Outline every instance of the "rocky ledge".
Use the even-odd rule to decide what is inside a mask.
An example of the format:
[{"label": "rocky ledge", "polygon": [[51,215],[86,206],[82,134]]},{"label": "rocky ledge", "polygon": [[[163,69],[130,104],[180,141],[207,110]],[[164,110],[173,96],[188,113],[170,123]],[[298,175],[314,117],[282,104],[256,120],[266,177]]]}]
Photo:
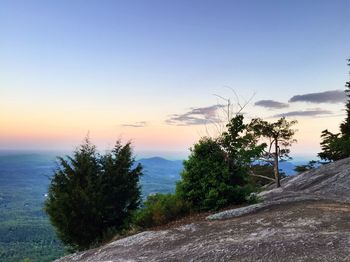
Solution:
[{"label": "rocky ledge", "polygon": [[115,241],[102,247],[85,251],[62,258],[56,261],[165,261],[350,261],[350,158],[326,165],[314,170],[303,173],[297,176],[284,179],[281,188],[268,190],[259,195],[264,201],[258,204],[238,209],[230,210],[209,216],[206,220],[166,230],[148,231]]}]

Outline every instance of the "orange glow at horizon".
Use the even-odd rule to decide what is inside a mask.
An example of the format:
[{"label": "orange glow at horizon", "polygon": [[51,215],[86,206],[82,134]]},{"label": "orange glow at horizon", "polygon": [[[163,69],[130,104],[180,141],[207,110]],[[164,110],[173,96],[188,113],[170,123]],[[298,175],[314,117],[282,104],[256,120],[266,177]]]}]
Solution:
[{"label": "orange glow at horizon", "polygon": [[[111,148],[117,139],[125,141],[132,141],[135,150],[170,150],[187,151],[202,136],[207,135],[207,126],[181,126],[169,125],[159,119],[165,119],[166,115],[160,113],[152,115],[148,114],[147,123],[144,127],[129,127],[122,124],[133,123],[145,118],[134,112],[123,114],[114,110],[108,110],[102,107],[79,108],[65,107],[61,110],[46,104],[38,104],[30,106],[26,104],[7,104],[0,106],[0,141],[1,149],[20,148],[51,149],[70,149],[80,144],[84,137],[89,133],[92,141],[102,150]],[[336,133],[344,116],[327,118],[300,118],[295,128],[299,130],[296,134],[297,143],[293,145],[291,150],[292,154],[316,154],[319,150],[321,130],[327,129]],[[213,136],[216,132],[208,132]]]}]

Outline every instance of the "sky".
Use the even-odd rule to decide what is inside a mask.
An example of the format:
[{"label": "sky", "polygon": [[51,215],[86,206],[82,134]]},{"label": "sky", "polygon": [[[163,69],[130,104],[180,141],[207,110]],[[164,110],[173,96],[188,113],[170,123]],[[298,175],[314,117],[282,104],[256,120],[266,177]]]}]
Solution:
[{"label": "sky", "polygon": [[255,116],[274,122],[280,116],[298,120],[297,144],[292,146],[292,155],[316,155],[319,149],[321,131],[327,128],[335,133],[345,116],[344,107],[344,84],[349,78],[346,60],[350,55],[350,2],[346,0],[311,1],[297,0],[284,1],[186,0],[132,0],[98,1],[84,0],[36,1],[0,0],[0,149],[25,150],[71,150],[80,143],[87,134],[102,149],[110,149],[117,139],[132,140],[136,152],[177,156],[188,154],[188,149],[203,135],[215,136],[218,132],[213,122],[222,117],[222,105],[227,102],[219,97],[230,98],[235,110],[239,108],[236,103],[247,104],[242,111],[247,121]]}]

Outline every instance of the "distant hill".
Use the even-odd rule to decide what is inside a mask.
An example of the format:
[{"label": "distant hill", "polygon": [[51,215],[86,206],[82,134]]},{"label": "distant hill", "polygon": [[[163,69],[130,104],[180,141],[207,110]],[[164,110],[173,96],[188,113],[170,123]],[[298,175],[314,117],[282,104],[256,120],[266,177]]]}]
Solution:
[{"label": "distant hill", "polygon": [[171,172],[174,176],[174,173],[172,172],[176,172],[180,169],[181,170],[183,166],[183,160],[168,160],[164,158],[160,157],[152,157],[150,158],[143,158],[136,161],[136,162],[141,164],[146,168],[152,168],[153,171],[155,167],[156,167],[161,170],[167,168],[169,169],[167,173],[169,175]]},{"label": "distant hill", "polygon": [[180,173],[183,169],[183,165],[182,160],[169,160],[159,157],[153,157],[151,158],[145,158],[137,160],[136,163],[140,163],[144,168],[144,176],[141,177],[141,182],[142,186],[143,196],[146,197],[151,194],[158,193],[165,193],[174,192],[175,188],[176,181],[180,179]]},{"label": "distant hill", "polygon": [[288,176],[296,175],[298,173],[294,171],[294,168],[299,165],[304,165],[308,163],[308,161],[284,161],[279,163],[279,168]]}]

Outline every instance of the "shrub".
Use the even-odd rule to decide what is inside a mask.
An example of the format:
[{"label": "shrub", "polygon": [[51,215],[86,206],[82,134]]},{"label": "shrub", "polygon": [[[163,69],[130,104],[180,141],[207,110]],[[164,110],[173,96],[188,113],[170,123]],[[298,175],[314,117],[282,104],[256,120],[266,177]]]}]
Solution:
[{"label": "shrub", "polygon": [[143,208],[138,210],[134,214],[133,223],[137,226],[143,228],[147,228],[162,225],[174,220],[182,217],[186,215],[190,212],[190,206],[188,202],[184,201],[173,194],[154,194],[156,195],[149,196],[145,202]]},{"label": "shrub", "polygon": [[101,156],[96,152],[96,148],[87,139],[84,144],[77,149],[72,156],[65,158],[59,158],[59,165],[52,178],[48,193],[48,197],[45,203],[45,209],[49,216],[51,222],[55,227],[60,239],[73,250],[80,250],[88,248],[121,230],[130,217],[132,212],[139,206],[140,196],[139,178],[142,173],[142,167],[139,165],[134,168],[134,161],[130,144],[122,145],[119,140],[112,151]]},{"label": "shrub", "polygon": [[182,179],[177,183],[176,190],[176,194],[182,199],[190,202],[192,207],[197,211],[208,210],[215,210],[233,203],[241,203],[245,201],[247,195],[249,195],[252,191],[252,187],[245,185],[240,185],[235,183],[235,172],[230,172],[225,153],[218,142],[210,138],[202,138],[198,143],[194,145],[188,160],[184,161],[184,169],[181,175]]}]

